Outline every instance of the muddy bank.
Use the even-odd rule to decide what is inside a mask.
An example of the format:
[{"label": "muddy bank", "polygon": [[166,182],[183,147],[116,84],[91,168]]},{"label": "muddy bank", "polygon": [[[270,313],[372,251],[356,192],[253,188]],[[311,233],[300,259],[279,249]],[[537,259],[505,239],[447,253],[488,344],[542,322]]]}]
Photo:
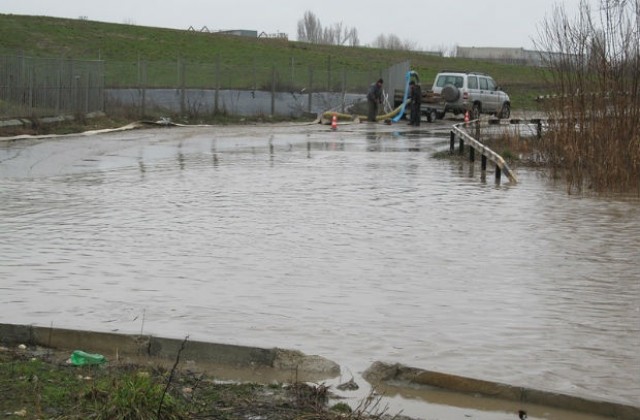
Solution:
[{"label": "muddy bank", "polygon": [[[0,324],[0,343],[6,353],[11,347],[32,357],[39,357],[54,363],[62,363],[75,348],[105,355],[114,366],[130,365],[158,367],[167,370],[179,368],[198,375],[210,375],[216,379],[265,384],[279,383],[295,384],[303,382],[319,384],[326,389],[322,392],[327,393],[331,387],[324,383],[335,381],[341,372],[338,364],[323,357],[284,349],[269,349],[193,341],[162,338],[146,335],[130,335],[8,324]],[[461,408],[469,412],[476,410],[483,414],[513,413],[523,410],[530,412],[529,418],[537,418],[536,414],[545,413],[541,418],[557,418],[582,420],[605,418],[634,419],[640,417],[640,408],[606,401],[590,400],[573,396],[414,368],[398,364],[375,362],[361,376],[372,386],[370,395],[359,394],[364,402],[373,395],[395,394],[408,395],[437,403],[451,406],[450,414]],[[335,387],[337,394],[332,394],[333,399],[338,400],[351,391],[356,391],[361,387],[353,379]],[[481,414],[473,417],[484,419]],[[311,392],[320,392],[316,387]]]}]

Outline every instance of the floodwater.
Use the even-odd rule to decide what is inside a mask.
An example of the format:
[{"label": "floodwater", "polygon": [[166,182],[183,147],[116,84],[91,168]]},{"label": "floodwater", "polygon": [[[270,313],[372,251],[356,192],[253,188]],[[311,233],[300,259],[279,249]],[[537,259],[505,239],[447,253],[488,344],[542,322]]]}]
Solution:
[{"label": "floodwater", "polygon": [[636,198],[574,196],[533,169],[517,168],[518,184],[495,183],[492,172],[482,179],[478,163],[433,159],[433,152],[448,149],[448,128],[427,123],[418,130],[405,127],[361,124],[330,130],[325,126],[205,127],[148,129],[86,136],[0,142],[0,322],[154,335],[251,346],[289,348],[326,357],[342,365],[342,380],[357,378],[373,361],[394,362],[425,369],[640,406],[640,201]]}]

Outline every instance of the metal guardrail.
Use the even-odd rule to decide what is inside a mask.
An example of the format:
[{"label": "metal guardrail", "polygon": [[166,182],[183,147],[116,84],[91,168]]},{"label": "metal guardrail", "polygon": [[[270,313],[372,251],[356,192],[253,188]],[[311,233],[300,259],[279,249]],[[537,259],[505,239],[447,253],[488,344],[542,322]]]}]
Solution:
[{"label": "metal guardrail", "polygon": [[479,133],[482,122],[479,120],[472,120],[474,121],[460,123],[453,126],[450,135],[450,152],[454,154],[456,135],[459,141],[459,150],[460,154],[464,153],[464,146],[466,141],[469,145],[470,161],[475,162],[475,151],[481,154],[481,168],[483,172],[487,170],[487,159],[496,165],[495,176],[496,181],[499,182],[503,172],[513,184],[518,182],[517,176],[500,155],[469,134],[464,129],[472,125],[477,133],[475,137],[479,137]]}]

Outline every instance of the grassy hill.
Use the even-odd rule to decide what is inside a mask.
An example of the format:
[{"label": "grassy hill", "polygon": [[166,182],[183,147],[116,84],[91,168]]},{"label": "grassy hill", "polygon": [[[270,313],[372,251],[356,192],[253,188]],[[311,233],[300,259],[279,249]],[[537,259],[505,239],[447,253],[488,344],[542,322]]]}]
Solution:
[{"label": "grassy hill", "polygon": [[460,69],[487,72],[511,95],[514,109],[534,109],[534,97],[545,92],[544,76],[539,69],[529,67],[433,56],[417,52],[383,50],[371,48],[318,45],[273,39],[256,38],[99,22],[85,20],[0,14],[0,56],[21,54],[37,57],[88,59],[105,60],[106,84],[110,86],[130,85],[137,76],[135,72],[126,73],[124,69],[141,60],[167,63],[172,70],[168,77],[175,80],[175,62],[180,59],[192,66],[205,65],[210,79],[215,62],[227,69],[242,69],[229,72],[247,75],[255,67],[286,69],[291,73],[307,78],[310,68],[325,69],[329,67],[334,71],[361,72],[365,80],[370,83],[380,70],[409,59],[426,86],[440,69]]}]

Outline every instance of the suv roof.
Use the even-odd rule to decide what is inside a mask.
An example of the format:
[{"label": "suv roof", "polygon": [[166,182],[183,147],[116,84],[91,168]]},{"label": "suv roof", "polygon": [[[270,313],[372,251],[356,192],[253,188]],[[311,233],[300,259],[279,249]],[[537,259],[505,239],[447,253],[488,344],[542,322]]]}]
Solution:
[{"label": "suv roof", "polygon": [[485,76],[489,76],[488,74],[480,72],[473,71],[469,71],[451,70],[442,70],[438,73],[440,74],[445,73],[452,73],[467,74],[480,75]]}]

